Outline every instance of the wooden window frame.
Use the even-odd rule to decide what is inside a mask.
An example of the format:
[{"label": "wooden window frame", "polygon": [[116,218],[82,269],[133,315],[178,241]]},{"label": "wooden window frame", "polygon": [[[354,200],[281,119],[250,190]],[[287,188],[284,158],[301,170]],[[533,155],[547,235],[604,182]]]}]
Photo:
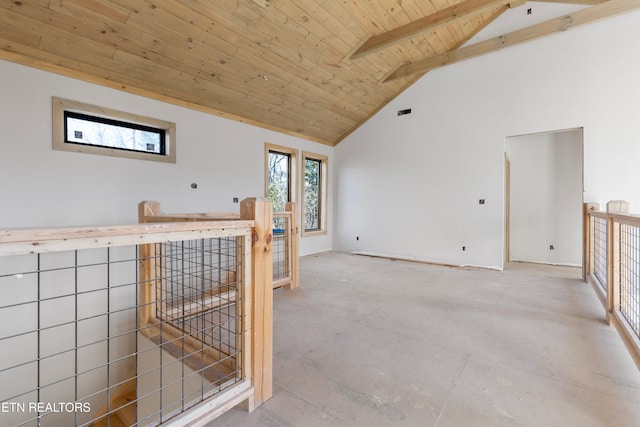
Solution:
[{"label": "wooden window frame", "polygon": [[[300,209],[301,213],[302,237],[307,237],[325,235],[327,234],[327,200],[328,178],[328,156],[323,155],[306,151],[303,151],[302,156],[302,172],[301,176],[302,182],[302,201]],[[320,208],[319,215],[320,213],[319,223],[320,229],[316,230],[305,230],[305,226],[304,185],[305,160],[308,159],[320,162]]]},{"label": "wooden window frame", "polygon": [[[176,163],[176,124],[174,123],[139,115],[56,97],[52,97],[52,137],[53,142],[52,146],[54,150],[100,155],[141,160],[148,160],[169,163]],[[161,129],[165,131],[164,154],[150,153],[139,151],[72,143],[67,143],[65,133],[65,112],[79,113],[98,118],[102,118]]]},{"label": "wooden window frame", "polygon": [[298,157],[299,150],[284,146],[269,143],[265,143],[265,151],[264,160],[265,164],[264,173],[264,190],[265,198],[268,198],[269,192],[269,153],[272,152],[286,154],[290,156],[289,185],[289,195],[290,199],[289,202],[297,202],[297,191],[298,185],[297,181]]}]

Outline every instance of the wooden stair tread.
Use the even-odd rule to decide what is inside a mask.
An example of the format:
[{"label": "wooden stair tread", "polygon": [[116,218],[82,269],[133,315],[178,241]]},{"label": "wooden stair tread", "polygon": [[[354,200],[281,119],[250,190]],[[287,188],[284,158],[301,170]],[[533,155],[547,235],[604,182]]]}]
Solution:
[{"label": "wooden stair tread", "polygon": [[195,348],[186,342],[181,340],[170,341],[164,340],[158,335],[149,338],[157,345],[176,359],[182,360],[185,365],[204,376],[205,379],[212,383],[216,383],[222,380],[229,380],[228,375],[232,374],[232,370],[214,358],[206,354],[206,349]]},{"label": "wooden stair tread", "polygon": [[135,403],[136,397],[135,392],[132,394],[128,394],[125,396],[114,399],[114,408],[118,408],[116,412],[117,416],[111,418],[119,418],[123,422],[125,426],[130,426],[136,424],[137,420],[137,404]]},{"label": "wooden stair tread", "polygon": [[110,410],[112,414],[92,424],[92,427],[128,427],[137,423],[137,407],[135,402],[136,398],[136,389],[130,389],[130,383],[136,381],[129,381],[121,386],[122,389],[119,389],[111,398]]},{"label": "wooden stair tread", "polygon": [[104,418],[101,420],[92,424],[92,427],[128,427],[128,425],[124,424],[120,418],[114,414],[114,415],[110,417],[110,423],[108,426],[107,422],[107,418]]}]

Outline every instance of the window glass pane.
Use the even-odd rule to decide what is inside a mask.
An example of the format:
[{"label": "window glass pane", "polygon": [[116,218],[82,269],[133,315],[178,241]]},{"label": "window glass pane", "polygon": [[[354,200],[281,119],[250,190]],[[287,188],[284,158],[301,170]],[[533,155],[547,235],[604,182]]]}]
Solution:
[{"label": "window glass pane", "polygon": [[65,112],[66,142],[73,143],[151,153],[160,154],[165,154],[164,143],[164,130],[133,124],[73,113]]},{"label": "window glass pane", "polygon": [[305,170],[304,177],[305,181],[304,186],[304,210],[305,230],[320,230],[320,203],[321,161],[313,159],[305,159]]},{"label": "window glass pane", "polygon": [[281,212],[285,210],[285,205],[290,199],[290,155],[283,153],[269,151],[268,162],[268,197],[272,203],[273,210],[277,212]]}]

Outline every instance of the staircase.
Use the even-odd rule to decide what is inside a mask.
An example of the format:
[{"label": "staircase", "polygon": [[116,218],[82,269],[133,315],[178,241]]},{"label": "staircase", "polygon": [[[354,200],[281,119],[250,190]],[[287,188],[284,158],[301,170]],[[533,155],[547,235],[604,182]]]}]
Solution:
[{"label": "staircase", "polygon": [[[136,380],[133,374],[130,379],[118,387],[114,393],[110,396],[108,408],[106,402],[98,411],[95,418],[105,416],[91,425],[95,427],[129,427],[137,423],[136,406]],[[104,416],[107,412],[111,412],[110,415]]]}]

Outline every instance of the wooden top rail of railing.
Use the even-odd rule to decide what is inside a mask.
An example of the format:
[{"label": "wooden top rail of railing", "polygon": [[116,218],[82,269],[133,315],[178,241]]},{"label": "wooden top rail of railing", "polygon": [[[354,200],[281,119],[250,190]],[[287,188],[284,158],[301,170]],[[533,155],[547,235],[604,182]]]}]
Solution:
[{"label": "wooden top rail of railing", "polygon": [[589,215],[594,217],[603,219],[607,219],[607,213],[602,211],[589,211],[588,214]]},{"label": "wooden top rail of railing", "polygon": [[240,218],[239,213],[195,213],[191,214],[170,214],[146,215],[141,222],[187,222],[210,221],[225,221],[236,220]]},{"label": "wooden top rail of railing", "polygon": [[608,217],[619,223],[631,225],[636,226],[640,226],[640,214],[616,213],[608,213]]},{"label": "wooden top rail of railing", "polygon": [[220,221],[231,221],[240,219],[240,213],[187,213],[165,214],[162,213],[160,207],[160,203],[153,201],[144,201],[139,203],[138,207],[139,217],[139,222],[143,223],[148,222],[177,222]]},{"label": "wooden top rail of railing", "polygon": [[606,219],[612,219],[617,222],[630,225],[640,226],[640,214],[620,213],[609,213],[601,211],[588,211],[587,215],[597,218]]},{"label": "wooden top rail of railing", "polygon": [[273,212],[273,217],[291,217],[293,213],[289,211],[285,211],[281,212]]},{"label": "wooden top rail of railing", "polygon": [[[164,214],[159,212],[159,204],[155,204],[158,202],[141,202],[140,207],[140,222],[178,222],[201,221],[226,221],[240,219],[240,213],[186,213]],[[273,212],[273,218],[284,217],[292,217],[293,213],[292,211],[284,211],[280,212]]]},{"label": "wooden top rail of railing", "polygon": [[250,234],[256,222],[252,220],[238,220],[234,221],[200,222],[150,223],[129,225],[35,229],[16,229],[0,230],[0,256],[63,251],[70,250],[121,246],[212,237],[225,237]]}]

